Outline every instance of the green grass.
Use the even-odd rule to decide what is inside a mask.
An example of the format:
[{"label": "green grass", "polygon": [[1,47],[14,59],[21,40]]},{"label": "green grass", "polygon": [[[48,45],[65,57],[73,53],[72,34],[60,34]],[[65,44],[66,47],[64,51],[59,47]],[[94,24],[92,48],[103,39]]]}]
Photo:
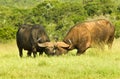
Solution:
[{"label": "green grass", "polygon": [[66,2],[83,2],[80,0],[0,0],[0,6],[13,7],[23,9],[28,9],[33,8],[40,3],[44,1],[49,1],[47,2],[52,1]]},{"label": "green grass", "polygon": [[112,50],[107,50],[107,49],[103,52],[96,49],[90,49],[86,51],[86,53],[80,56],[75,56],[75,54],[76,50],[70,51],[69,54],[61,56],[48,57],[44,55],[40,56],[35,57],[37,58],[30,57],[32,58],[26,57],[27,55],[25,51],[23,54],[24,57],[21,59],[18,55],[18,49],[17,49],[15,41],[5,44],[0,44],[0,79],[120,79],[120,43],[120,39],[118,39],[114,41],[113,48]]}]

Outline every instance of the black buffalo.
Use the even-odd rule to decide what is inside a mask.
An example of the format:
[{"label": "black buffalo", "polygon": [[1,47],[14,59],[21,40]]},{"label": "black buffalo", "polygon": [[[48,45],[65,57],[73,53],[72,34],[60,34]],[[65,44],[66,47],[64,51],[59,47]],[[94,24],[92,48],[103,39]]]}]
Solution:
[{"label": "black buffalo", "polygon": [[[53,53],[53,49],[50,47],[53,47],[47,34],[45,31],[45,29],[40,25],[34,24],[36,25],[23,24],[25,25],[21,25],[21,26],[18,30],[16,36],[17,45],[19,50],[19,56],[22,57],[23,55],[22,51],[23,49],[28,51],[27,55],[30,56],[31,56],[31,55],[33,51],[33,55],[35,58],[38,51],[41,55],[44,51],[47,55],[52,55]],[[45,46],[39,45],[42,44],[43,44],[44,42]]]}]

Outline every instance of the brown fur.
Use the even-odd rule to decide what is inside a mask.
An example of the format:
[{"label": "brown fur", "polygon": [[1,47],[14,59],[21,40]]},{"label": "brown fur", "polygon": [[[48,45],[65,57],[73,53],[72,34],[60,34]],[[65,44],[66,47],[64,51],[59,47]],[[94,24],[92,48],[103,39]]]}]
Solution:
[{"label": "brown fur", "polygon": [[114,34],[115,30],[114,26],[108,21],[104,19],[100,19],[98,20],[92,21],[81,23],[78,24],[71,28],[65,37],[63,41],[63,43],[68,44],[69,46],[65,48],[66,47],[62,47],[62,45],[58,44],[56,48],[56,54],[61,54],[65,53],[65,52],[73,49],[77,49],[77,54],[81,54],[85,52],[89,47],[97,47],[95,46],[102,48],[103,50],[104,45],[102,44],[107,44],[109,48],[111,48],[114,38]]}]

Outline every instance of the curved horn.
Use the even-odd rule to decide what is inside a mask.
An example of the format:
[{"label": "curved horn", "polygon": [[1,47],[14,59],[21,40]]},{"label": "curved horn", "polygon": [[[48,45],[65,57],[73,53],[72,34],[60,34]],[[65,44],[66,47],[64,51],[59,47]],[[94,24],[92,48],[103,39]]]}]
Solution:
[{"label": "curved horn", "polygon": [[42,43],[38,43],[38,46],[41,47],[54,47],[55,43],[54,45],[54,42],[46,42]]},{"label": "curved horn", "polygon": [[41,38],[39,38],[38,37],[37,42],[40,42],[41,40]]},{"label": "curved horn", "polygon": [[69,48],[67,49],[71,49],[73,45],[71,40],[69,38],[68,40],[70,44]]},{"label": "curved horn", "polygon": [[68,39],[69,42],[72,46],[72,43],[70,39]]},{"label": "curved horn", "polygon": [[67,47],[65,48],[69,47],[69,45],[63,42],[57,42],[57,46],[62,47]]},{"label": "curved horn", "polygon": [[41,47],[46,47],[47,46],[46,43],[38,43],[38,46]]}]

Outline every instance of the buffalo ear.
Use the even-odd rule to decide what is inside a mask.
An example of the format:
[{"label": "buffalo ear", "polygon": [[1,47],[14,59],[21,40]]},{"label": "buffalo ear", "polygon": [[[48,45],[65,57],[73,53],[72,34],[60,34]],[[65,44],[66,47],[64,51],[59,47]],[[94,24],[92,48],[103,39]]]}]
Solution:
[{"label": "buffalo ear", "polygon": [[67,47],[71,46],[63,42],[57,42],[57,46],[65,48],[69,48]]}]

